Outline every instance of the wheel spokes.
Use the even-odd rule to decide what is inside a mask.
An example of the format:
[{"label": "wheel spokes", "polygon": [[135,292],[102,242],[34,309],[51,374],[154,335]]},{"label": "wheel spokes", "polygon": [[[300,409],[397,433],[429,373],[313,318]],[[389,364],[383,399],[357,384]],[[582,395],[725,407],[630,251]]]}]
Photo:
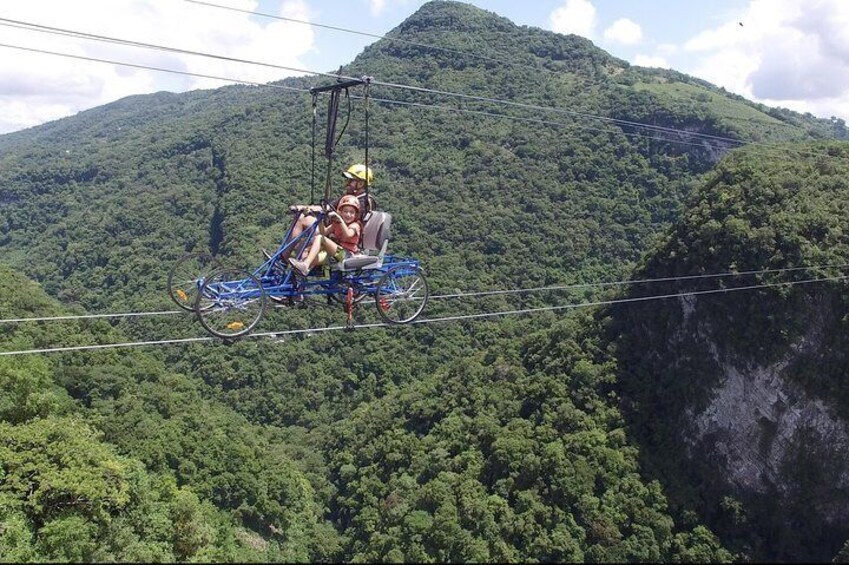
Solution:
[{"label": "wheel spokes", "polygon": [[225,269],[214,273],[204,283],[196,300],[196,311],[201,324],[211,333],[219,337],[236,337],[247,334],[258,323],[266,308],[266,295],[258,279],[247,272],[235,269]]},{"label": "wheel spokes", "polygon": [[217,262],[210,254],[188,254],[181,258],[172,268],[169,273],[167,282],[168,286],[168,294],[177,306],[188,311],[194,310],[198,290],[202,285],[209,272],[217,268]]},{"label": "wheel spokes", "polygon": [[415,319],[425,307],[428,296],[428,289],[426,280],[420,271],[405,272],[402,268],[395,268],[387,272],[379,283],[376,298],[376,303],[379,314],[385,320],[391,323],[406,323]]}]

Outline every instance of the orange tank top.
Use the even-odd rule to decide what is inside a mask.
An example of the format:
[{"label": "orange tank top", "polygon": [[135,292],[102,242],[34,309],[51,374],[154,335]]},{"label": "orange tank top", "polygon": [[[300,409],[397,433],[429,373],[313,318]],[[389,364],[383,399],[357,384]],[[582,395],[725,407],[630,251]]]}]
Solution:
[{"label": "orange tank top", "polygon": [[342,247],[348,251],[355,254],[359,252],[359,241],[362,228],[360,223],[355,221],[350,224],[350,228],[356,225],[360,227],[356,231],[357,233],[352,237],[347,237],[342,228],[341,224],[337,223],[333,224],[333,230],[331,234],[332,238]]}]

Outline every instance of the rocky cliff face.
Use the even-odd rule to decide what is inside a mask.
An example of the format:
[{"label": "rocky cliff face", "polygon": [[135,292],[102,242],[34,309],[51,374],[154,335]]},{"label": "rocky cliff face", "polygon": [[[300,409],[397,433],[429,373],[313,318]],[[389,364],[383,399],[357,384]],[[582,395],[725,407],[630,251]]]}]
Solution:
[{"label": "rocky cliff face", "polygon": [[[693,510],[718,533],[728,547],[752,560],[831,561],[849,535],[849,429],[842,376],[847,374],[845,302],[838,291],[798,292],[768,302],[768,296],[738,293],[734,307],[728,305],[729,296],[688,296],[662,304],[621,311],[617,331],[621,372],[619,386],[629,427],[642,446],[646,470],[666,484],[671,501],[683,512]],[[756,304],[771,313],[774,325],[760,333],[745,314],[746,304]]]},{"label": "rocky cliff face", "polygon": [[686,294],[684,298],[612,307],[610,328],[619,367],[617,387],[632,434],[640,440],[646,471],[663,481],[684,520],[690,510],[706,521],[741,558],[756,561],[831,561],[849,537],[849,327],[849,271],[849,233],[846,229],[846,204],[849,200],[849,144],[812,145],[822,152],[795,156],[789,151],[771,156],[756,150],[735,151],[719,163],[694,193],[677,225],[646,258],[634,280],[661,279],[669,284],[633,286],[631,298]]},{"label": "rocky cliff face", "polygon": [[823,498],[816,501],[814,492],[808,493],[828,521],[845,520],[849,515],[849,426],[822,400],[811,396],[791,377],[798,358],[811,358],[822,345],[825,316],[817,316],[806,332],[791,345],[786,356],[778,362],[764,365],[721,354],[712,337],[715,331],[706,324],[695,322],[693,314],[698,307],[696,296],[679,300],[684,324],[681,331],[697,337],[714,362],[719,374],[718,385],[713,388],[707,405],[697,408],[690,406],[684,412],[693,425],[686,428],[683,439],[689,447],[690,457],[712,457],[723,470],[728,482],[743,491],[765,494],[776,492],[782,497],[800,489],[793,467],[799,463],[825,468],[831,484],[822,485]]}]

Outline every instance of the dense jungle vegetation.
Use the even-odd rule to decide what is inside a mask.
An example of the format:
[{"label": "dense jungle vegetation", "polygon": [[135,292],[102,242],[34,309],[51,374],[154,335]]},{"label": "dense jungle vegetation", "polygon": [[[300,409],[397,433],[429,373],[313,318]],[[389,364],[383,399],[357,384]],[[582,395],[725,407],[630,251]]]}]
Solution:
[{"label": "dense jungle vegetation", "polygon": [[[811,543],[789,543],[776,554],[767,542],[796,527],[780,512],[759,523],[762,501],[747,501],[750,518],[727,528],[727,514],[715,511],[722,486],[700,492],[658,462],[678,420],[641,412],[641,392],[623,381],[673,380],[662,365],[640,372],[629,341],[628,312],[579,308],[522,316],[287,338],[0,357],[0,561],[716,561],[801,558],[832,559],[849,533],[837,525]],[[391,32],[422,45],[379,40],[343,69],[343,74],[559,108],[551,114],[373,86],[369,140],[378,206],[393,213],[392,252],[422,259],[434,294],[618,281],[631,277],[790,267],[846,260],[845,142],[817,141],[849,138],[843,123],[759,106],[680,73],[632,67],[579,38],[525,27],[465,4],[434,0]],[[310,200],[310,96],[282,88],[232,86],[210,91],[132,97],[0,139],[0,318],[47,316],[68,313],[171,310],[164,283],[170,265],[186,251],[212,250],[223,263],[256,267],[289,226],[289,204]],[[2,350],[199,336],[201,328],[190,316],[160,316],[0,325]],[[617,296],[615,287],[589,286],[568,291],[431,302],[428,317],[574,304]],[[338,325],[344,313],[315,303],[269,315],[258,331]],[[768,344],[786,343],[793,320],[761,325],[765,312],[742,297],[718,307],[728,317],[743,312]],[[363,102],[357,98],[334,165],[339,170],[363,158]],[[819,395],[841,399],[845,357],[833,358],[833,370],[811,381]],[[276,85],[303,90],[327,80],[289,77]],[[653,385],[644,392],[655,402],[664,389]],[[672,130],[647,132],[634,121]],[[357,321],[373,319],[364,306]],[[589,114],[628,122],[591,120]]]}]

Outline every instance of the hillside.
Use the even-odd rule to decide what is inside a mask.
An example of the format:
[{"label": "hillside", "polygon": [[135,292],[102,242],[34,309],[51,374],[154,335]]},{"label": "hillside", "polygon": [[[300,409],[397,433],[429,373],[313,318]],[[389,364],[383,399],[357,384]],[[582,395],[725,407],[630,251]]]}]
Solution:
[{"label": "hillside", "polygon": [[[674,527],[659,483],[643,481],[617,411],[597,390],[612,378],[611,368],[579,350],[594,338],[581,334],[577,324],[558,322],[552,334],[535,336],[521,351],[501,340],[479,352],[467,352],[466,359],[361,403],[350,416],[319,425],[327,410],[299,417],[305,426],[259,426],[213,400],[222,385],[169,370],[157,357],[140,351],[75,353],[44,357],[0,357],[0,426],[6,439],[0,448],[0,501],[5,509],[0,521],[0,553],[5,560],[278,562],[439,560],[455,561],[708,560],[729,560],[713,534],[701,526],[686,530]],[[80,344],[121,341],[107,323],[73,322],[52,325],[49,335],[41,326],[20,325],[4,334],[4,345],[35,348],[65,333]],[[3,267],[0,312],[27,316],[59,314],[63,311],[34,284]],[[201,372],[212,367],[229,380],[238,374],[230,365],[256,361],[280,348],[274,343],[199,348],[186,353]],[[382,375],[389,343],[380,348],[378,363],[372,356],[336,375],[345,395],[358,396],[386,382],[360,372],[369,367]],[[294,376],[301,382],[320,375],[292,366]],[[411,363],[428,356],[408,349],[404,354]],[[302,344],[297,356],[315,355]]]},{"label": "hillside", "polygon": [[[395,249],[422,257],[440,285],[463,287],[489,273],[481,284],[528,281],[531,285],[625,273],[623,266],[635,263],[649,239],[677,216],[693,175],[705,172],[733,143],[696,134],[755,142],[827,136],[820,123],[797,116],[784,121],[691,78],[630,67],[580,38],[514,26],[510,21],[463,4],[433,1],[389,34],[455,49],[486,44],[475,58],[383,40],[371,45],[343,72],[350,75],[370,74],[381,80],[560,108],[571,113],[544,113],[468,101],[462,107],[563,124],[556,125],[379,103],[372,104],[371,156],[378,174],[375,192],[380,204],[396,216]],[[210,249],[240,265],[254,265],[260,246],[274,246],[286,227],[288,204],[309,199],[309,96],[275,88],[228,87],[213,91],[133,97],[70,118],[0,138],[0,218],[2,259],[44,284],[49,293],[91,310],[120,305],[130,306],[159,297],[169,265],[189,248]],[[339,149],[339,166],[362,158],[362,109],[354,102],[354,114]],[[371,94],[382,99],[456,106],[457,100],[376,86]],[[635,130],[634,126],[588,119],[587,114],[677,129],[668,135]],[[316,83],[315,79],[287,79],[283,84],[302,89]],[[474,226],[481,237],[467,238],[465,226]],[[535,249],[536,262],[524,261],[527,249]]]},{"label": "hillside", "polygon": [[[204,399],[205,384],[169,369],[161,360],[138,350],[13,357],[0,357],[0,430],[4,439],[0,452],[0,557],[5,562],[62,561],[82,562],[271,561],[299,561],[331,558],[339,541],[332,527],[322,519],[317,496],[306,477],[312,474],[299,449],[296,457],[280,439],[214,400]],[[43,325],[34,323],[2,327],[4,350],[45,347],[64,335],[76,345],[118,342],[125,338],[101,320],[67,321]],[[5,267],[0,267],[0,315],[54,316],[67,313],[36,285]]]},{"label": "hillside", "polygon": [[[78,550],[77,560],[165,559],[395,561],[725,561],[770,555],[764,546],[745,545],[711,513],[720,497],[696,506],[680,468],[658,465],[662,453],[645,433],[657,425],[627,382],[642,382],[639,336],[631,336],[625,309],[609,319],[580,310],[568,315],[542,314],[288,339],[69,354],[9,371],[37,375],[87,427],[104,459],[121,457],[164,492],[164,509],[132,508],[133,516],[179,515],[174,497],[191,497],[203,543],[183,547],[136,528],[133,534],[162,553],[120,553],[106,516],[125,521],[125,506],[110,508],[95,521],[75,513],[64,531],[90,528],[101,541]],[[514,107],[376,85],[372,89],[370,148],[378,205],[393,214],[392,252],[417,256],[426,267],[433,293],[616,281],[646,274],[805,265],[767,254],[736,261],[736,247],[719,261],[693,253],[686,269],[663,261],[680,257],[669,243],[703,230],[698,214],[717,177],[713,169],[724,157],[782,162],[802,151],[823,151],[813,140],[849,138],[842,125],[756,105],[682,73],[635,68],[579,38],[522,26],[464,3],[430,1],[389,34],[418,44],[379,40],[364,50],[342,73],[392,83],[514,101]],[[261,247],[275,247],[288,225],[288,205],[310,198],[310,103],[308,95],[269,86],[132,97],[30,130],[0,137],[0,255],[3,310],[13,317],[35,312],[170,310],[164,282],[171,263],[188,250],[212,250],[225,264],[259,265]],[[47,324],[5,331],[2,349],[103,340],[180,338],[201,333],[189,316],[124,320],[56,330]],[[567,304],[614,296],[607,287],[571,291],[432,302],[428,317]],[[12,490],[18,536],[0,538],[17,555],[63,559],[44,518],[29,511],[26,490]],[[341,322],[341,311],[313,306],[273,314],[257,330],[320,327]],[[337,169],[363,159],[362,101],[353,99],[353,114],[339,146]],[[53,409],[1,423],[25,438]],[[828,208],[823,253],[831,254],[833,219],[846,210]],[[304,90],[327,79],[289,78],[277,84]],[[734,192],[731,201],[745,210],[758,195]],[[782,556],[811,555],[797,545]],[[663,389],[646,385],[646,394],[662,397]],[[528,105],[555,106],[558,112],[543,112]],[[818,394],[830,396],[829,379]],[[739,192],[746,179],[728,184]]]},{"label": "hillside", "polygon": [[[849,150],[845,143],[786,147],[788,157],[765,159],[755,151],[742,151],[723,161],[690,200],[685,214],[634,275],[638,279],[771,269],[775,272],[729,278],[671,282],[636,291],[632,295],[694,292],[698,294],[651,304],[616,308],[612,311],[611,338],[618,350],[618,386],[633,435],[643,445],[646,465],[670,488],[679,511],[696,510],[735,549],[746,548],[767,560],[830,561],[849,536],[849,466],[849,417],[845,379],[849,369],[847,352],[849,235],[845,227],[849,200]],[[756,285],[771,285],[749,291],[698,295],[702,292]],[[832,277],[836,280],[812,283],[805,281]]]}]

